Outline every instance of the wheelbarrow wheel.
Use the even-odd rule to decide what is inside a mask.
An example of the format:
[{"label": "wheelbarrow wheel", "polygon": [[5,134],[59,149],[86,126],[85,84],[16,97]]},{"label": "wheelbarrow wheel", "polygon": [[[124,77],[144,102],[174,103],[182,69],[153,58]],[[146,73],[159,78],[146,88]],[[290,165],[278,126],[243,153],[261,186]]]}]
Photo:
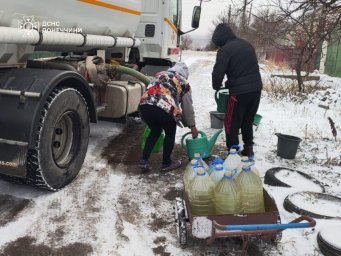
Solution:
[{"label": "wheelbarrow wheel", "polygon": [[[341,246],[336,246],[334,242],[328,241],[328,235],[326,232],[330,231],[329,228],[328,229],[324,229],[319,232],[317,237],[317,241],[319,248],[323,255],[328,256],[337,256],[341,255]],[[334,227],[335,231],[341,227]]]},{"label": "wheelbarrow wheel", "polygon": [[175,214],[177,233],[179,244],[183,246],[187,244],[187,230],[186,226],[187,222],[186,220],[187,218],[186,214],[186,210],[184,201],[180,198],[177,197],[176,199],[175,206]]}]

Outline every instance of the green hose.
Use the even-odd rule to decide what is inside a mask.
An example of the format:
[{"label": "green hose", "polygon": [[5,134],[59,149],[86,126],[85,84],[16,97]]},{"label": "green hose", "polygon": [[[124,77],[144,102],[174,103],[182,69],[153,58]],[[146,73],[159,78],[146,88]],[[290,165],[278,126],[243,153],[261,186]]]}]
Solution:
[{"label": "green hose", "polygon": [[118,71],[118,72],[130,75],[138,79],[143,82],[146,86],[150,83],[150,79],[146,76],[140,72],[134,69],[127,67],[118,65],[116,66],[115,67],[116,71]]}]

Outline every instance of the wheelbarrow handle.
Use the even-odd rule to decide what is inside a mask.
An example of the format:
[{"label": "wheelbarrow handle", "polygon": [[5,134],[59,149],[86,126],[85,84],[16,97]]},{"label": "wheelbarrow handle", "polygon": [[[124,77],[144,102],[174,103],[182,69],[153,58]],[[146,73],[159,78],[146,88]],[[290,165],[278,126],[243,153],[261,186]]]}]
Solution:
[{"label": "wheelbarrow handle", "polygon": [[[304,228],[313,227],[316,225],[316,221],[310,217],[308,216],[302,216],[289,223],[285,224],[262,224],[240,225],[221,225],[214,221],[213,222],[214,227],[220,230],[232,231],[233,230],[249,231],[258,230],[280,230],[298,228]],[[300,223],[300,222],[302,221],[306,221],[308,222]]]}]

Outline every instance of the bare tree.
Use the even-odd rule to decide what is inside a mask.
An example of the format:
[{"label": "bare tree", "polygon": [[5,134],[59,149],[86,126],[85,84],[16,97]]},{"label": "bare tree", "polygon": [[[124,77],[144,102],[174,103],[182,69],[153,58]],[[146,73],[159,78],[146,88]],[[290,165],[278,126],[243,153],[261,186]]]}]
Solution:
[{"label": "bare tree", "polygon": [[270,45],[288,50],[290,44],[292,49],[290,53],[292,62],[294,63],[299,90],[300,92],[304,92],[304,77],[301,71],[306,70],[305,76],[309,76],[309,70],[314,69],[314,59],[321,48],[323,41],[328,41],[341,38],[341,0],[271,0],[271,12],[268,8],[265,10],[253,10],[253,0],[235,0],[233,5],[237,6],[231,12],[231,6],[228,12],[224,11],[216,21],[228,23],[234,30],[239,37],[244,38],[251,42],[255,46],[257,53],[261,52]]},{"label": "bare tree", "polygon": [[[274,0],[277,2],[274,2],[278,8],[277,16],[278,18],[276,22],[285,21],[285,26],[282,26],[286,31],[285,35],[283,39],[288,41],[289,40],[295,44],[295,49],[292,53],[295,64],[296,75],[300,92],[304,92],[304,77],[301,71],[306,70],[305,76],[309,76],[309,70],[311,70],[317,53],[321,47],[324,40],[331,40],[336,36],[341,36],[340,26],[341,18],[341,5],[340,1],[332,0],[289,0],[284,5],[282,0]],[[339,29],[339,33],[335,32]]]},{"label": "bare tree", "polygon": [[[277,38],[276,31],[279,31],[277,27],[274,23],[276,14],[272,13],[268,10],[261,12],[257,15],[252,15],[252,0],[236,0],[241,1],[241,5],[239,8],[237,3],[233,4],[238,7],[231,8],[231,4],[228,9],[222,11],[221,13],[213,23],[213,26],[216,27],[220,23],[225,23],[229,25],[238,37],[243,38],[252,43],[255,48],[258,55],[260,57],[265,54],[265,50],[270,44],[270,42]],[[206,46],[210,49],[212,49],[212,44]]]},{"label": "bare tree", "polygon": [[183,37],[182,35],[181,41],[182,39],[181,48],[183,50],[189,50],[191,47],[193,42],[190,36],[188,35],[184,35]]}]

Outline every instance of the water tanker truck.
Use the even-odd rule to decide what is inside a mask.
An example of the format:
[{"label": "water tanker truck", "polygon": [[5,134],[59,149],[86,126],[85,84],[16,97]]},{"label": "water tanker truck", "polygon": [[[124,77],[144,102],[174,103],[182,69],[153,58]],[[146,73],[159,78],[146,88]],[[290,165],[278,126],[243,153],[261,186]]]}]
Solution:
[{"label": "water tanker truck", "polygon": [[[87,151],[90,130],[89,123],[96,123],[99,116],[112,119],[125,117],[136,112],[139,98],[144,91],[149,78],[141,74],[152,74],[159,70],[167,68],[178,60],[181,31],[181,0],[55,0],[14,0],[8,1],[0,0],[0,178],[14,182],[26,184],[54,191],[59,190],[74,180],[81,168]],[[199,26],[201,2],[199,6],[194,6],[192,24],[193,30]]]}]

